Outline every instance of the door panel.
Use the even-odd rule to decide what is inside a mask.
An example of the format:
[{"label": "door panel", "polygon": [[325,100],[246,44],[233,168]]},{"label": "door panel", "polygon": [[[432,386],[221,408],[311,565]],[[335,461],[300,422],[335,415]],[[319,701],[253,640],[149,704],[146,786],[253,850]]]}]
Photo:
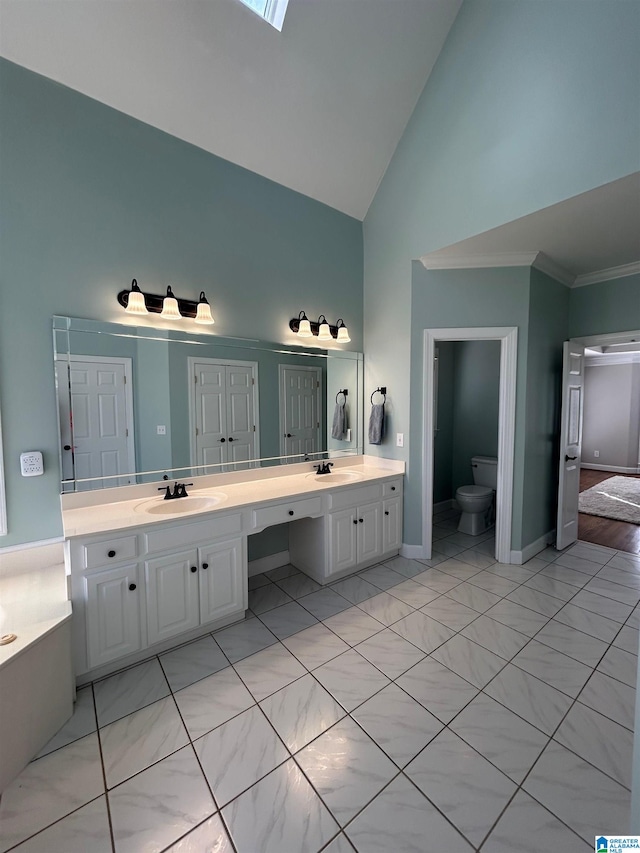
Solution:
[{"label": "door panel", "polygon": [[373,559],[382,553],[381,505],[378,503],[360,507],[357,509],[358,517],[358,541],[357,554],[358,562],[364,562]]},{"label": "door panel", "polygon": [[330,545],[329,549],[330,563],[328,570],[329,575],[347,570],[357,564],[357,521],[355,509],[348,509],[332,513],[329,517],[329,526]]},{"label": "door panel", "polygon": [[582,432],[584,380],[584,347],[569,341],[564,343],[563,358],[562,403],[558,502],[556,549],[563,550],[578,539],[578,505]]},{"label": "door panel", "polygon": [[[145,562],[148,639],[149,646],[199,626],[197,553],[195,549],[190,551]],[[196,566],[196,572],[191,570]]]},{"label": "door panel", "polygon": [[203,624],[244,610],[247,606],[247,582],[244,567],[244,545],[241,537],[227,542],[220,543],[199,550],[200,619]]},{"label": "door panel", "polygon": [[401,549],[401,533],[402,499],[398,497],[387,500],[383,501],[382,510],[383,510],[382,523],[382,553],[387,553],[388,551]]},{"label": "door panel", "polygon": [[239,462],[255,458],[255,427],[253,373],[251,366],[233,365],[227,365],[226,370],[227,392],[226,396],[228,444],[227,448],[228,462]]},{"label": "door panel", "polygon": [[195,421],[196,435],[195,439],[196,465],[218,464],[226,461],[225,443],[221,440],[226,438],[226,378],[223,366],[197,362],[194,366],[195,372]]},{"label": "door panel", "polygon": [[281,456],[310,455],[320,450],[319,400],[321,379],[321,371],[316,368],[303,368],[280,365],[280,404]]},{"label": "door panel", "polygon": [[86,611],[87,651],[89,668],[93,668],[134,652],[142,648],[138,572],[138,565],[131,565],[122,567],[91,572],[84,575]]}]

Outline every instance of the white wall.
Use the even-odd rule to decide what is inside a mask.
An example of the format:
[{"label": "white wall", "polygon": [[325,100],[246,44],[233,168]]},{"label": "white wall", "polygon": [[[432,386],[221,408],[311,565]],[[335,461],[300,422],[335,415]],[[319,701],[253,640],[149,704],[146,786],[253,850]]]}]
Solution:
[{"label": "white wall", "polygon": [[[638,465],[640,434],[640,363],[604,363],[600,358],[587,360],[585,371],[585,384],[582,459],[583,464],[635,471]],[[599,457],[594,455],[599,450]]]}]

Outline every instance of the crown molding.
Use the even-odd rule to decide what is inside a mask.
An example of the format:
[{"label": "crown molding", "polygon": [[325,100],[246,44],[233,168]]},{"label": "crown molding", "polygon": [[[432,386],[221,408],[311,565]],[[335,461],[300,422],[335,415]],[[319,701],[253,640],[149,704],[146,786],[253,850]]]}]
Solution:
[{"label": "crown molding", "polygon": [[557,281],[568,287],[573,287],[575,280],[575,275],[571,273],[563,267],[558,264],[546,254],[542,252],[538,252],[532,264],[532,266]]},{"label": "crown molding", "polygon": [[423,256],[419,259],[425,268],[431,270],[509,267],[531,266],[537,256],[537,252],[478,254],[462,255],[458,254],[433,252]]},{"label": "crown molding", "polygon": [[544,273],[567,286],[572,286],[576,277],[559,265],[542,252],[536,251],[528,252],[510,252],[491,254],[477,254],[463,255],[435,252],[423,256],[419,259],[425,268],[431,270],[484,268],[523,267],[534,267]]},{"label": "crown molding", "polygon": [[575,287],[580,287],[628,276],[640,273],[640,261],[631,263],[577,276],[572,286]]}]

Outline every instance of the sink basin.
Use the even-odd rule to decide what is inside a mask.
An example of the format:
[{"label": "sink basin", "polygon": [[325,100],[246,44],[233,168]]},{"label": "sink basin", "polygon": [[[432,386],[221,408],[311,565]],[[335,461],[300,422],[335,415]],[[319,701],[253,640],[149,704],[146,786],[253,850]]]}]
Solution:
[{"label": "sink basin", "polygon": [[212,508],[219,504],[225,499],[225,495],[210,495],[208,496],[189,496],[182,498],[170,500],[166,500],[163,498],[153,498],[142,502],[134,507],[134,511],[147,514],[156,515],[180,515]]},{"label": "sink basin", "polygon": [[362,479],[363,475],[359,472],[346,470],[347,471],[340,470],[327,474],[320,475],[315,473],[308,474],[307,477],[312,479],[316,482],[320,483],[324,483],[328,485],[339,485],[344,484]]}]

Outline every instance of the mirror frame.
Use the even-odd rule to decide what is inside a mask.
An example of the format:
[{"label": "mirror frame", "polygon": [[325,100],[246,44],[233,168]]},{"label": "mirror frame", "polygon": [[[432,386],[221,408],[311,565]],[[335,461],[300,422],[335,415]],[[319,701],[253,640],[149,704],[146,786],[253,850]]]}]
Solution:
[{"label": "mirror frame", "polygon": [[[357,434],[355,438],[355,445],[345,450],[325,448],[311,454],[262,457],[236,463],[218,463],[207,466],[193,466],[130,472],[137,483],[161,480],[166,473],[171,474],[170,479],[230,472],[298,463],[312,459],[362,455],[364,446],[364,353],[339,349],[322,349],[318,347],[308,347],[237,337],[225,337],[199,332],[190,332],[172,327],[142,326],[53,315],[53,354],[56,400],[58,400],[58,386],[56,362],[66,358],[68,363],[71,354],[69,336],[71,332],[89,333],[145,340],[204,346],[217,346],[296,356],[328,359],[333,358],[353,361],[357,366],[357,389],[350,398],[357,407]],[[60,416],[58,411],[57,424],[59,466],[61,481],[61,493],[65,494],[80,491],[79,484],[88,484],[95,480],[107,481],[111,479],[117,488],[120,477],[128,475],[115,475],[83,479],[71,478],[66,480],[62,479],[63,466]],[[329,416],[328,400],[325,417]],[[108,482],[103,488],[110,488]]]}]

